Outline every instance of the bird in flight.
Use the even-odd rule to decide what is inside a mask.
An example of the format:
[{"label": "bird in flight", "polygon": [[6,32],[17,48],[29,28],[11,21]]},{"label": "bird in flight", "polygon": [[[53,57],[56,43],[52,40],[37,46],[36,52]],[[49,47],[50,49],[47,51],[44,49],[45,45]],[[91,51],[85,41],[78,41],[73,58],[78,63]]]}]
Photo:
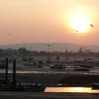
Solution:
[{"label": "bird in flight", "polygon": [[92,27],[94,27],[93,24],[88,24]]},{"label": "bird in flight", "polygon": [[73,30],[73,31],[78,32],[77,30]]},{"label": "bird in flight", "polygon": [[46,44],[44,45],[47,45],[48,47],[50,46],[54,47],[52,45]]},{"label": "bird in flight", "polygon": [[9,33],[8,35],[10,35]]},{"label": "bird in flight", "polygon": [[76,32],[78,32],[77,29]]}]

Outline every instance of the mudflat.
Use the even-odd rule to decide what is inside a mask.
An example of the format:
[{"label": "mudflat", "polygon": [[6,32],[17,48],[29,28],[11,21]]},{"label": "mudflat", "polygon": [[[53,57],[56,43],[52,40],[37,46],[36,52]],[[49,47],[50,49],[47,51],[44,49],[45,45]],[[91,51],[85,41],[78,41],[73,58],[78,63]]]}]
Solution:
[{"label": "mudflat", "polygon": [[[80,85],[85,85],[95,83],[99,83],[99,75],[89,75],[75,74],[48,74],[36,73],[38,74],[30,73],[31,74],[27,73],[16,73],[16,81],[19,83],[33,83],[48,84],[57,84],[61,83],[62,84],[66,84],[70,86],[75,85],[73,84],[78,85],[82,86]],[[6,75],[5,77],[5,73],[0,73],[0,79],[5,79]],[[8,74],[8,79],[13,79],[13,74],[11,73]]]},{"label": "mudflat", "polygon": [[87,93],[51,93],[47,92],[49,93],[45,92],[38,92],[40,93],[36,92],[0,92],[0,98],[3,99],[99,99],[99,94]]}]

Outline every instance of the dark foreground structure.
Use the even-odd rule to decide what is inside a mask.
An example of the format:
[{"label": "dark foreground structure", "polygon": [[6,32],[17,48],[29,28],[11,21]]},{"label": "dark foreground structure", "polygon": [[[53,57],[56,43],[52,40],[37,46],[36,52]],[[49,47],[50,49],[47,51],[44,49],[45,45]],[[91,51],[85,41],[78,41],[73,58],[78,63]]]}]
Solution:
[{"label": "dark foreground structure", "polygon": [[[6,72],[5,77],[6,75],[5,79],[1,79],[0,82],[0,91],[27,91],[38,92],[42,92],[43,91],[44,92],[46,88],[46,85],[44,84],[38,84],[36,83],[34,84],[35,83],[25,84],[25,82],[17,83],[16,76],[16,60],[14,57],[13,62],[13,69],[12,78],[14,78],[9,80],[8,77],[8,56],[6,59]],[[2,75],[1,77],[3,77]]]}]

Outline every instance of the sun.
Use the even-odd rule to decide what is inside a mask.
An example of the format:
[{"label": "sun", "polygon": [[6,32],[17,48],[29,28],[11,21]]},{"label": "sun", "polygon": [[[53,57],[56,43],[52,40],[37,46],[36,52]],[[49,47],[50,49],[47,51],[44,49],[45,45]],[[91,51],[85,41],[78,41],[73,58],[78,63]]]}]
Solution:
[{"label": "sun", "polygon": [[73,16],[72,21],[72,28],[76,31],[82,32],[82,33],[87,31],[89,24],[87,17],[83,14],[75,14],[77,15]]}]

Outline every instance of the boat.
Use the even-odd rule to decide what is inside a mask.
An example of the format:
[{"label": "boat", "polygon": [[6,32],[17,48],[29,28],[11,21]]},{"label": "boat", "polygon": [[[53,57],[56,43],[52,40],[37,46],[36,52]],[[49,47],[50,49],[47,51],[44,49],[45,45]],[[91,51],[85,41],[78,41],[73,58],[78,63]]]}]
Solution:
[{"label": "boat", "polygon": [[0,68],[6,68],[6,65],[5,61],[0,61]]},{"label": "boat", "polygon": [[43,63],[44,65],[43,61],[38,61],[37,67],[38,66],[39,67],[43,67]]},{"label": "boat", "polygon": [[99,90],[99,83],[93,83],[92,85],[92,89],[95,90]]},{"label": "boat", "polygon": [[79,64],[80,67],[85,68],[94,68],[94,65],[86,64]]},{"label": "boat", "polygon": [[74,71],[89,71],[91,69],[87,68],[74,68]]},{"label": "boat", "polygon": [[44,84],[38,84],[38,86],[37,84],[35,88],[34,86],[36,85],[31,85],[33,86],[32,89],[30,85],[30,88],[28,85],[26,91],[39,92],[44,92],[46,88],[46,85]]},{"label": "boat", "polygon": [[78,64],[73,64],[73,66],[76,66],[84,68],[94,68],[95,66],[94,65],[86,64],[82,64],[76,63]]},{"label": "boat", "polygon": [[46,88],[46,85],[44,84],[21,84],[17,85],[17,89],[16,87],[17,91],[22,91],[35,92],[44,92]]},{"label": "boat", "polygon": [[51,65],[50,68],[53,69],[65,69],[65,65],[61,63],[55,63]]},{"label": "boat", "polygon": [[27,61],[23,61],[22,64],[26,66],[33,66],[38,65],[33,61],[29,60]]},{"label": "boat", "polygon": [[18,84],[17,82],[15,89],[13,88],[13,84],[11,83],[7,84],[0,84],[0,91],[11,91],[15,90],[16,91],[22,91],[35,92],[44,92],[46,88],[46,85],[44,84],[26,84],[20,83]]}]

